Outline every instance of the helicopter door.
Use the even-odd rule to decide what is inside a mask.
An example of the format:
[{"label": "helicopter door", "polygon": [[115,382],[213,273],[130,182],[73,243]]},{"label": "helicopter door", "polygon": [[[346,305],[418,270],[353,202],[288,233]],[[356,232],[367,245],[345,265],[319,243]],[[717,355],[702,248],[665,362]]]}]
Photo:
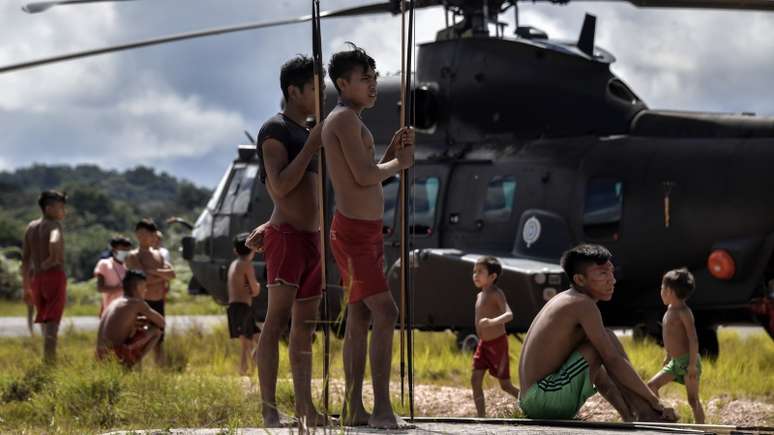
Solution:
[{"label": "helicopter door", "polygon": [[[409,205],[410,243],[410,250],[439,247],[439,228],[441,217],[440,211],[443,207],[442,200],[449,170],[448,166],[422,162],[416,164],[412,185],[409,187],[410,201]],[[385,202],[384,225],[385,253],[385,265],[392,265],[400,256],[399,178],[394,176],[384,187]]]},{"label": "helicopter door", "polygon": [[493,166],[491,161],[464,161],[457,164],[452,170],[449,176],[448,191],[441,221],[440,247],[464,250],[473,246],[484,248],[479,242],[482,225],[480,221],[480,213],[484,206],[486,192]]}]

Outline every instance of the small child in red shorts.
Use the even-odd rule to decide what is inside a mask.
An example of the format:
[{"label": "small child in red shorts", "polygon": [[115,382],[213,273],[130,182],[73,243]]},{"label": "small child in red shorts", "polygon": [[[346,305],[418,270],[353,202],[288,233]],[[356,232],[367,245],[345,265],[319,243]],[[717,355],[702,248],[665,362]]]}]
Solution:
[{"label": "small child in red shorts", "polygon": [[507,335],[504,325],[513,319],[513,315],[502,290],[495,285],[502,271],[501,263],[494,257],[488,256],[477,259],[473,271],[473,282],[479,291],[475,307],[475,326],[479,341],[473,359],[473,372],[471,378],[474,401],[476,406],[478,417],[486,417],[484,396],[482,386],[483,379],[487,370],[498,380],[502,389],[518,399],[519,391],[510,381],[508,344]]}]

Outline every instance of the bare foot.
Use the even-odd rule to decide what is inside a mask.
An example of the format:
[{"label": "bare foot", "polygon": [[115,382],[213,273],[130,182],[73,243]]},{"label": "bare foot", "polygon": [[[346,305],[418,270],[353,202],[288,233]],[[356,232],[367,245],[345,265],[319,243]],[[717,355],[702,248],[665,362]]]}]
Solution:
[{"label": "bare foot", "polygon": [[311,427],[315,427],[328,426],[332,424],[332,420],[319,413],[315,411],[308,415],[302,417],[304,422],[306,426]]},{"label": "bare foot", "polygon": [[670,423],[677,422],[679,418],[674,409],[670,407],[664,407],[663,411],[659,412],[652,410],[648,412],[637,414],[637,420],[647,422],[661,422]]},{"label": "bare foot", "polygon": [[276,409],[263,410],[263,421],[264,427],[271,428],[277,428],[283,426],[280,420],[280,416]]},{"label": "bare foot", "polygon": [[407,423],[391,411],[388,414],[380,415],[373,414],[367,423],[370,428],[381,429],[412,429],[417,426]]},{"label": "bare foot", "polygon": [[358,409],[347,412],[346,408],[342,411],[341,421],[344,426],[364,426],[368,425],[370,420],[371,416],[361,405]]}]

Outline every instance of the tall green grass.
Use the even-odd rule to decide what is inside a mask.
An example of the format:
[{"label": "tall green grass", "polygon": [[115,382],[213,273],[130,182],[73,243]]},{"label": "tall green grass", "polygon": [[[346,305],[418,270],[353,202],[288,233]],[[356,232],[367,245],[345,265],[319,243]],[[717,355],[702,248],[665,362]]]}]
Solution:
[{"label": "tall green grass", "polygon": [[[210,331],[195,328],[183,333],[169,335],[166,340],[167,363],[159,368],[148,358],[141,370],[126,371],[115,362],[99,363],[94,361],[94,334],[65,331],[60,340],[59,363],[48,370],[40,365],[42,344],[40,338],[0,338],[0,432],[90,433],[112,429],[162,429],[174,427],[211,427],[230,428],[261,425],[260,401],[256,376],[249,379],[237,377],[240,351],[238,341],[228,339],[225,324]],[[763,333],[742,338],[728,331],[720,334],[721,355],[716,362],[704,361],[700,393],[705,402],[711,397],[748,398],[774,403],[774,342]],[[415,338],[414,378],[416,383],[452,386],[468,390],[472,355],[457,350],[453,333],[416,333]],[[659,370],[664,351],[653,343],[635,343],[625,338],[624,343],[634,365],[642,377],[647,379]],[[277,391],[278,406],[283,414],[292,415],[292,392],[286,348],[283,344],[280,350],[280,378]],[[331,378],[338,381],[343,379],[340,341],[333,338]],[[315,391],[319,391],[319,381],[322,376],[322,335],[318,334],[314,347]],[[521,345],[510,337],[511,371],[514,383],[518,383],[517,363]],[[392,381],[399,381],[399,342],[397,332],[394,344]],[[668,397],[686,397],[682,386],[673,384],[661,391]],[[340,409],[341,397],[333,393],[331,408],[335,413]],[[397,412],[406,414],[398,400],[394,401]],[[487,385],[495,389],[496,383],[487,376]],[[393,395],[397,399],[398,391],[393,387]]]}]

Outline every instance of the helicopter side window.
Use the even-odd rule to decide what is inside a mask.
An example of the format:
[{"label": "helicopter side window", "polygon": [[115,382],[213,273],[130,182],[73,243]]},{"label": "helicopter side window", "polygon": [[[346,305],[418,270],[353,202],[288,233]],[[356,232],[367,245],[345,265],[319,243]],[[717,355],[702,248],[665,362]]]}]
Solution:
[{"label": "helicopter side window", "polygon": [[391,177],[383,187],[384,200],[383,233],[386,235],[391,235],[395,227],[395,216],[398,202],[399,178],[397,177]]},{"label": "helicopter side window", "polygon": [[[414,185],[409,187],[411,191],[411,197],[409,213],[409,219],[413,224],[412,233],[419,236],[428,236],[432,234],[434,227],[440,185],[440,181],[438,177],[417,178]],[[391,235],[398,224],[395,220],[399,209],[399,178],[394,176],[383,188],[385,201],[384,212],[384,224],[383,231],[385,235]]]},{"label": "helicopter side window", "polygon": [[583,218],[585,235],[594,239],[607,239],[618,240],[619,230],[623,206],[623,183],[619,180],[608,178],[590,179],[587,185]]},{"label": "helicopter side window", "polygon": [[516,186],[516,181],[514,177],[510,176],[495,176],[490,181],[487,188],[483,211],[484,220],[491,222],[507,222],[510,220],[515,200]]},{"label": "helicopter side window", "polygon": [[413,234],[421,236],[428,236],[432,234],[434,227],[438,198],[440,187],[440,181],[438,177],[429,177],[417,179],[413,187],[413,191],[409,218],[413,223]]}]

